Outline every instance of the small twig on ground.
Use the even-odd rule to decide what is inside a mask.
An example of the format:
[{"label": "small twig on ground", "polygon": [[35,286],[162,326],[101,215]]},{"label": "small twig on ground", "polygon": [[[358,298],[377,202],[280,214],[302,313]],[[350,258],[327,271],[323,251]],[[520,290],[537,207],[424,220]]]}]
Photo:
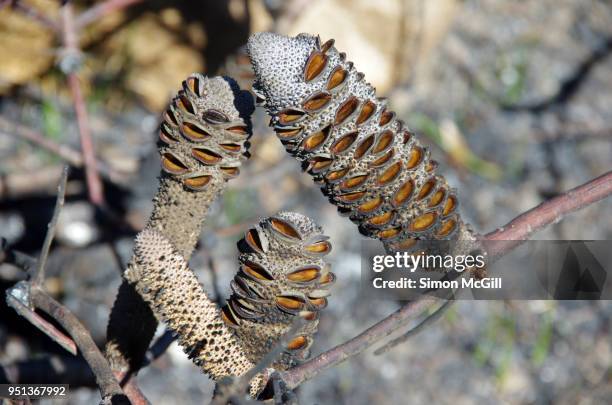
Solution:
[{"label": "small twig on ground", "polygon": [[90,8],[79,15],[75,21],[75,28],[79,30],[92,23],[99,20],[107,15],[143,1],[144,0],[107,0]]},{"label": "small twig on ground", "polygon": [[48,225],[48,229],[45,238],[41,252],[37,262],[35,272],[32,276],[31,283],[32,286],[41,286],[44,281],[46,264],[51,244],[55,234],[55,229],[58,223],[60,213],[63,207],[65,199],[65,194],[68,176],[69,167],[65,166],[63,170],[58,189],[57,196],[52,218]]},{"label": "small twig on ground", "polygon": [[534,208],[520,215],[504,226],[486,235],[484,241],[498,241],[491,244],[488,253],[492,259],[505,255],[546,226],[559,221],[569,214],[605,198],[612,194],[612,170],[558,196],[542,203]]},{"label": "small twig on ground", "polygon": [[[20,124],[14,123],[0,115],[0,135],[21,138],[58,156],[71,165],[78,168],[83,167],[84,163],[82,153],[66,145],[58,144],[34,130]],[[99,159],[96,163],[100,173],[109,180],[114,183],[119,184],[126,182],[126,174],[121,173],[110,167]]]},{"label": "small twig on ground", "polygon": [[[63,166],[54,165],[52,166],[45,166],[43,170],[34,171],[34,170],[0,174],[0,200],[8,201],[9,200],[19,200],[21,197],[35,194],[38,195],[54,195],[55,191],[55,186],[58,182],[61,176]],[[3,134],[0,131],[0,138]],[[77,191],[75,189],[68,191]]]},{"label": "small twig on ground", "polygon": [[62,35],[64,50],[64,55],[59,65],[67,76],[68,82],[73,100],[79,132],[89,196],[91,203],[97,206],[104,206],[104,201],[103,189],[97,168],[94,147],[92,139],[86,107],[77,73],[81,63],[80,59],[81,57],[76,30],[74,23],[74,16],[71,2],[67,1],[61,8]]},{"label": "small twig on ground", "polygon": [[13,9],[18,11],[28,17],[36,21],[46,27],[56,32],[59,32],[60,28],[58,23],[52,19],[41,13],[37,10],[29,5],[25,4],[18,0],[9,0],[7,1],[3,1],[0,6],[9,5]]},{"label": "small twig on ground", "polygon": [[33,269],[36,267],[36,259],[24,253],[12,250],[8,248],[8,241],[4,238],[0,238],[0,264],[4,263],[8,263],[13,265],[29,273]]}]

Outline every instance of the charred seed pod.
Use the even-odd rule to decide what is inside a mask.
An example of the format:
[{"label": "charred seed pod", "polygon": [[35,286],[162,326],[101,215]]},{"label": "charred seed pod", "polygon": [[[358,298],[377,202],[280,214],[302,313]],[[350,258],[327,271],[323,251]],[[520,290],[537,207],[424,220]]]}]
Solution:
[{"label": "charred seed pod", "polygon": [[[252,97],[249,92],[241,90],[233,79],[222,77],[207,78],[194,73],[183,82],[182,87],[165,112],[159,130],[159,150],[162,168],[159,180],[159,188],[153,202],[154,207],[145,229],[157,230],[188,262],[200,234],[209,207],[223,191],[228,180],[238,175],[241,162],[248,157],[248,139],[251,133],[250,116],[254,109]],[[107,331],[106,354],[114,371],[123,371],[140,366],[156,327],[156,320],[148,307],[139,296],[141,292],[134,289],[138,280],[131,277],[132,272],[127,271],[112,310]],[[128,265],[129,269],[138,258],[134,257]],[[135,326],[134,319],[139,319]]]},{"label": "charred seed pod", "polygon": [[293,38],[271,33],[257,33],[250,38],[247,47],[256,78],[253,91],[272,117],[271,123],[288,152],[301,161],[305,170],[310,173],[339,211],[358,224],[360,232],[369,237],[380,239],[388,251],[407,250],[418,240],[475,239],[473,233],[459,217],[457,194],[436,171],[437,162],[430,160],[429,153],[387,106],[387,101],[376,97],[375,90],[346,58],[345,54],[337,51],[332,40],[322,43],[317,36],[301,34]]},{"label": "charred seed pod", "polygon": [[[239,376],[244,374],[255,365],[246,356],[232,332],[223,322],[217,305],[208,298],[193,272],[189,269],[185,260],[159,232],[147,228],[137,236],[134,249],[135,263],[127,270],[129,277],[137,280],[138,289],[158,317],[166,322],[169,327],[178,335],[178,341],[191,360],[215,380],[228,376]],[[264,376],[258,374],[252,382],[251,393],[256,394],[263,386]]]},{"label": "charred seed pod", "polygon": [[307,217],[296,213],[283,212],[263,220],[256,226],[248,231],[238,245],[240,252],[239,259],[241,266],[231,285],[232,293],[227,305],[223,309],[223,320],[233,330],[250,360],[255,363],[271,349],[281,336],[287,333],[298,315],[307,321],[274,365],[277,369],[286,369],[307,358],[318,323],[319,311],[326,306],[330,287],[336,279],[322,258],[331,251],[331,245],[319,226]]}]

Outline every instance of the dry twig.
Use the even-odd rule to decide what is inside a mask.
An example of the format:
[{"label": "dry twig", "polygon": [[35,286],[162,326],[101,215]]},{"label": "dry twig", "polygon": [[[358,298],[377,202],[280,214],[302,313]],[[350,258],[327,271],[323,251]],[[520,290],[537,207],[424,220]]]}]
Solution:
[{"label": "dry twig", "polygon": [[104,206],[104,200],[102,184],[98,172],[87,112],[77,72],[80,65],[81,54],[78,43],[78,38],[75,26],[72,5],[68,0],[62,7],[61,11],[62,33],[62,37],[64,48],[64,55],[60,63],[61,68],[67,76],[69,86],[72,95],[82,150],[89,196],[90,201],[97,206]]},{"label": "dry twig", "polygon": [[505,255],[546,226],[560,221],[567,215],[612,195],[612,170],[602,175],[543,203],[520,215],[502,227],[488,234],[483,238],[487,241],[498,241],[490,245],[493,249],[489,250],[489,255],[493,258]]},{"label": "dry twig", "polygon": [[[52,219],[49,224],[42,251],[36,265],[29,274],[30,281],[22,281],[7,291],[7,303],[23,316],[72,354],[76,354],[76,347],[81,352],[95,376],[104,403],[122,404],[129,403],[114,377],[106,360],[95,344],[89,332],[74,314],[51,297],[43,289],[46,260],[55,232],[60,212],[63,205],[68,171],[67,166],[63,172],[62,178],[58,188],[58,194]],[[39,309],[51,316],[55,320],[69,333],[70,337],[66,336],[53,325],[45,320],[36,313],[35,309]]]},{"label": "dry twig", "polygon": [[41,13],[36,9],[18,0],[8,0],[0,2],[0,9],[6,5],[32,19],[36,21],[42,25],[56,32],[59,32],[60,28],[58,23],[56,21]]},{"label": "dry twig", "polygon": [[[56,155],[66,162],[75,167],[80,168],[84,166],[83,157],[80,151],[74,149],[67,145],[59,144],[30,128],[20,124],[11,121],[5,117],[0,116],[0,135],[23,139],[43,149]],[[116,184],[122,184],[126,182],[126,174],[117,171],[104,162],[97,160],[96,165],[101,175],[102,175],[110,181]]]},{"label": "dry twig", "polygon": [[431,298],[423,298],[419,300],[409,302],[392,314],[377,323],[352,339],[333,348],[311,359],[299,366],[281,373],[282,378],[287,384],[289,388],[294,388],[325,370],[361,353],[371,346],[400,328],[411,319],[435,301]]},{"label": "dry twig", "polygon": [[99,20],[107,15],[132,5],[142,2],[142,0],[107,0],[90,8],[79,15],[75,21],[75,28],[79,30],[92,23]]},{"label": "dry twig", "polygon": [[69,168],[66,166],[63,171],[61,179],[58,187],[57,196],[52,218],[48,225],[48,230],[46,234],[41,253],[38,259],[35,271],[32,275],[31,286],[41,286],[44,281],[46,264],[51,244],[55,235],[55,230],[59,219],[59,215],[64,205],[66,188]]}]

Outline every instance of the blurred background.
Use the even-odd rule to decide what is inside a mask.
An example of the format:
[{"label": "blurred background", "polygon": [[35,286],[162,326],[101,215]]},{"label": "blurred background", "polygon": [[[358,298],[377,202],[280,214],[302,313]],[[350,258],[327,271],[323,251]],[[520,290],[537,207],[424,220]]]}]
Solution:
[{"label": "blurred background", "polygon": [[[110,8],[96,14],[90,8],[104,2],[74,1],[76,40],[70,41],[57,24],[63,17],[59,1],[45,0],[0,0],[0,234],[13,248],[37,255],[52,212],[63,160],[72,158],[73,167],[57,235],[49,260],[46,288],[85,323],[100,346],[104,344],[106,323],[134,237],[149,216],[159,163],[155,146],[160,113],[189,73],[228,74],[250,89],[250,65],[242,47],[252,32],[273,31],[293,35],[306,32],[333,39],[398,114],[432,151],[449,183],[457,188],[464,216],[479,232],[488,233],[530,207],[612,169],[612,4],[608,1],[584,0],[503,1],[499,0],[322,0],[109,1]],[[299,388],[298,395],[303,404],[437,403],[602,404],[612,401],[611,302],[478,301],[456,303],[437,323],[387,354],[376,356],[370,351],[326,372]],[[339,279],[321,319],[315,354],[346,340],[398,308],[393,301],[365,301],[359,294],[360,239],[353,224],[340,217],[276,139],[261,108],[257,110],[250,159],[210,214],[192,266],[211,295],[215,282],[223,300],[237,266],[235,243],[257,219],[287,208],[315,218],[331,237],[334,247],[330,260]],[[164,355],[138,374],[141,388],[153,404],[208,402],[213,386],[174,344]],[[36,373],[38,361],[70,362],[72,357],[6,306],[0,305],[0,381],[15,372]],[[114,219],[97,211],[89,201],[82,164],[74,98],[66,76],[79,77],[96,156],[100,162],[105,201]],[[612,239],[612,200],[608,199],[568,217],[537,235],[541,239]],[[25,276],[19,269],[0,264],[0,293]],[[95,388],[72,388],[71,404],[97,403],[99,395]]]}]

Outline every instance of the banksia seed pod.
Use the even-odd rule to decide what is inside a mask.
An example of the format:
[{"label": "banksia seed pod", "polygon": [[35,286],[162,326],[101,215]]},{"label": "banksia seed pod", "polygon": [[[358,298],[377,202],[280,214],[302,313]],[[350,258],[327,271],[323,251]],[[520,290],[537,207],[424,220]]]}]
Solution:
[{"label": "banksia seed pod", "polygon": [[253,111],[253,99],[247,91],[241,91],[233,79],[220,77],[206,78],[198,74],[193,74],[183,82],[183,86],[164,114],[159,133],[159,150],[161,157],[162,172],[159,191],[154,200],[154,210],[147,226],[161,231],[186,259],[190,256],[201,230],[201,226],[210,205],[225,186],[227,180],[239,175],[241,161],[248,157],[247,146],[251,131],[250,115]]},{"label": "banksia seed pod", "polygon": [[[127,271],[129,277],[137,280],[138,289],[158,317],[166,322],[169,327],[177,333],[179,343],[192,361],[215,380],[228,376],[241,376],[255,366],[245,355],[232,332],[223,322],[217,305],[208,298],[193,272],[189,269],[185,260],[159,232],[148,229],[143,231],[137,236],[134,249],[135,263]],[[251,394],[255,394],[263,387],[264,379],[263,375],[258,375],[252,383]]]},{"label": "banksia seed pod", "polygon": [[449,187],[444,178],[436,173],[436,162],[429,159],[429,153],[388,107],[386,100],[376,97],[375,90],[346,58],[346,54],[336,51],[333,39],[322,44],[317,36],[301,34],[293,38],[271,33],[256,33],[249,39],[247,49],[252,62],[256,78],[253,89],[260,104],[264,105],[272,117],[271,124],[287,150],[302,162],[305,170],[312,175],[323,191],[342,213],[359,225],[360,232],[369,237],[380,239],[388,251],[408,249],[420,239],[431,240],[474,239],[473,234],[458,215],[458,201],[454,190]]},{"label": "banksia seed pod", "polygon": [[[145,229],[155,229],[168,240],[187,262],[190,258],[199,236],[209,207],[223,191],[228,180],[238,175],[241,161],[248,157],[247,146],[251,131],[250,116],[254,109],[252,97],[249,92],[241,90],[233,79],[222,77],[207,78],[194,73],[183,82],[182,87],[164,114],[159,133],[159,147],[162,169],[159,179],[159,188],[153,202],[154,207]],[[106,353],[113,370],[122,371],[139,368],[156,327],[156,320],[133,286],[139,280],[132,278],[132,272],[127,271],[112,310],[107,331]],[[131,259],[128,269],[132,266],[135,258]]]},{"label": "banksia seed pod", "polygon": [[222,313],[224,321],[233,330],[250,360],[256,362],[269,352],[277,341],[291,328],[296,316],[302,317],[306,322],[274,365],[278,369],[286,369],[307,358],[314,334],[317,330],[319,311],[327,305],[328,288],[333,284],[335,277],[328,269],[323,259],[331,250],[331,245],[322,233],[322,229],[307,217],[296,213],[283,212],[263,220],[256,226],[248,231],[238,245],[240,252],[239,259],[241,266],[231,285],[232,294]]}]

